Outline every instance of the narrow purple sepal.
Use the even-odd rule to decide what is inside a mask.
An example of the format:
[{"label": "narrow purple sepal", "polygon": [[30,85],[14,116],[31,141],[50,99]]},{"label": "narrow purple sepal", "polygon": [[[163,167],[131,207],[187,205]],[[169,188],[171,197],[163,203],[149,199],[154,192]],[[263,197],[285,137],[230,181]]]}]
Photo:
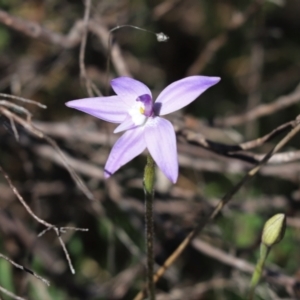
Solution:
[{"label": "narrow purple sepal", "polygon": [[141,82],[136,80],[129,77],[119,77],[112,80],[111,81],[111,85],[116,94],[124,101],[127,105],[132,106],[138,97],[145,94],[152,96],[150,89],[144,84]]},{"label": "narrow purple sepal", "polygon": [[206,90],[220,81],[220,77],[195,76],[191,76],[186,78],[179,80],[171,84],[164,89],[159,95],[154,105],[154,109],[157,115],[165,115],[178,110],[186,106],[192,102]]},{"label": "narrow purple sepal", "polygon": [[65,104],[67,106],[84,112],[106,121],[114,123],[119,123],[123,122],[127,115],[128,107],[118,96],[112,96],[108,97],[99,97],[82,99],[70,101]]},{"label": "narrow purple sepal", "polygon": [[114,173],[121,167],[130,161],[145,150],[146,144],[144,138],[144,127],[139,127],[134,129],[126,131],[117,141],[114,145],[110,153],[104,169],[104,176],[107,178],[111,176]]},{"label": "narrow purple sepal", "polygon": [[158,117],[154,117],[149,119],[145,127],[145,133],[144,135],[147,147],[151,155],[158,166],[166,176],[171,182],[176,183],[178,176],[178,162],[176,140],[174,129],[171,123],[167,120],[163,118]]}]

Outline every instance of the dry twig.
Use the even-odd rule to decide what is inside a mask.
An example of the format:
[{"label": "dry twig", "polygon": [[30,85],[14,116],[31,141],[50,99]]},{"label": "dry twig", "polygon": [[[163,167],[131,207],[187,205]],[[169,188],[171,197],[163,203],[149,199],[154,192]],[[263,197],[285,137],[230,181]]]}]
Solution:
[{"label": "dry twig", "polygon": [[[256,148],[273,139],[279,135],[293,128],[297,121],[290,121],[279,126],[266,135],[257,139],[239,144],[235,145],[228,145],[221,143],[217,143],[208,139],[207,139],[200,134],[190,130],[186,129],[182,129],[178,130],[178,135],[184,138],[188,143],[199,146],[207,150],[211,151],[220,155],[241,160],[252,163],[258,163],[262,158],[263,154],[256,154],[249,152],[245,152],[245,150]],[[289,153],[278,153],[273,156],[270,161],[272,163],[280,163],[287,162],[299,159],[299,153],[296,151]]]},{"label": "dry twig", "polygon": [[83,23],[84,24],[82,40],[81,41],[79,58],[80,72],[80,76],[85,82],[85,84],[89,97],[93,97],[93,93],[92,91],[90,79],[88,77],[86,73],[85,63],[84,62],[85,50],[87,38],[88,28],[88,24],[90,16],[91,6],[91,0],[85,0],[85,9]]},{"label": "dry twig", "polygon": [[25,298],[18,296],[14,294],[0,286],[0,291],[13,299],[18,300],[26,300]]},{"label": "dry twig", "polygon": [[30,133],[39,138],[46,140],[57,152],[61,158],[64,165],[69,172],[71,176],[81,190],[87,197],[87,198],[91,200],[94,199],[93,195],[89,190],[81,179],[77,174],[70,166],[68,162],[63,153],[54,140],[46,135],[41,131],[33,126],[31,122],[29,120],[25,120],[3,107],[0,107],[0,113],[1,113],[8,118],[21,125]]},{"label": "dry twig", "polygon": [[205,67],[213,58],[216,53],[226,42],[230,33],[244,25],[247,20],[256,13],[261,6],[263,2],[262,0],[257,0],[251,3],[244,13],[240,12],[234,13],[232,17],[230,22],[224,32],[219,35],[208,42],[208,43],[204,50],[200,54],[193,64],[189,68],[187,72],[187,76],[189,76],[201,73],[201,72]]},{"label": "dry twig", "polygon": [[[26,210],[37,222],[41,224],[47,228],[47,230],[53,230],[57,236],[59,240],[64,252],[69,265],[70,271],[74,274],[75,272],[70,257],[63,241],[61,237],[61,233],[65,232],[66,229],[73,230],[73,228],[64,227],[60,228],[59,228],[52,224],[47,222],[40,218],[35,214],[34,213],[24,200],[22,196],[19,193],[17,189],[13,184],[10,179],[8,175],[3,169],[0,165],[0,172],[1,172],[8,183],[13,192],[16,196],[22,205]],[[86,231],[89,229],[80,228],[76,228],[77,231]]]},{"label": "dry twig", "polygon": [[22,270],[32,275],[43,282],[44,283],[49,286],[50,286],[50,282],[37,274],[33,271],[25,267],[14,262],[14,261],[0,253],[0,258],[2,258],[4,259],[17,268]]},{"label": "dry twig", "polygon": [[218,126],[226,126],[224,127],[232,126],[236,126],[256,119],[264,116],[269,115],[281,110],[294,104],[300,101],[300,85],[298,85],[294,91],[288,95],[282,96],[272,102],[268,104],[262,104],[257,106],[245,113],[228,117],[215,119],[214,123]]},{"label": "dry twig", "polygon": [[[291,140],[300,130],[300,116],[295,121],[295,127],[273,148],[270,152],[266,154],[264,158],[242,178],[229,192],[224,195],[224,196],[219,202],[210,215],[205,218],[201,219],[196,226],[181,243],[173,253],[169,257],[165,262],[155,274],[153,279],[156,283],[164,273],[168,267],[170,267],[192,241],[202,230],[206,225],[214,219],[220,213],[223,208],[232,198],[240,189],[243,185],[255,176],[262,166],[266,164],[269,159]],[[133,300],[139,300],[143,299],[144,293],[143,289]]]},{"label": "dry twig", "polygon": [[[199,239],[195,239],[190,243],[193,247],[202,253],[236,269],[249,274],[252,274],[255,268],[255,266],[244,260],[240,258],[238,258]],[[266,268],[264,272],[264,277],[270,282],[275,283],[284,287],[288,290],[292,290],[292,287],[297,283],[296,279],[280,273],[272,271]]]},{"label": "dry twig", "polygon": [[44,109],[48,108],[47,107],[47,106],[36,101],[30,100],[32,99],[28,99],[21,97],[12,95],[3,93],[0,93],[0,97],[6,98],[19,101],[26,103],[32,104]]},{"label": "dry twig", "polygon": [[[295,121],[290,121],[273,130],[269,134],[254,140],[235,145],[230,145],[214,142],[205,138],[200,134],[188,129],[181,129],[177,128],[177,135],[180,141],[183,139],[192,145],[199,146],[204,149],[222,156],[238,159],[239,160],[225,160],[221,157],[201,151],[184,143],[179,143],[178,147],[179,153],[179,162],[181,166],[192,168],[195,170],[203,170],[213,172],[241,173],[249,169],[249,162],[252,164],[256,163],[265,155],[243,151],[258,147],[293,128]],[[73,126],[63,123],[57,123],[35,122],[36,127],[41,128],[43,132],[53,136],[58,137],[71,142],[81,142],[96,145],[107,145],[107,133],[99,131],[95,132],[88,130],[84,130],[79,127],[75,130]],[[271,158],[266,167],[262,170],[261,174],[267,176],[274,176],[293,181],[297,180],[297,174],[300,168],[298,164],[287,164],[299,159],[300,151],[292,151],[288,152],[277,153]],[[103,179],[103,174],[102,169],[90,162],[80,160],[72,157],[64,153],[70,165],[78,172],[93,178]],[[46,146],[38,146],[33,149],[40,155],[47,158],[56,163],[62,165],[62,162],[52,149]],[[109,144],[111,147],[117,138],[114,134],[109,140]],[[102,155],[98,161],[104,163],[106,156]],[[248,163],[238,162],[243,161]]]},{"label": "dry twig", "polygon": [[30,37],[62,47],[67,48],[72,48],[77,45],[78,45],[81,39],[82,31],[83,28],[82,23],[76,23],[68,35],[66,36],[51,31],[47,29],[35,22],[33,22],[16,17],[9,14],[3,10],[0,9],[0,22],[11,28],[24,34]]},{"label": "dry twig", "polygon": [[[11,15],[0,9],[0,22],[11,28],[24,34],[32,38],[56,45],[56,46],[68,49],[75,47],[82,41],[82,36],[84,31],[85,23],[84,21],[77,21],[71,29],[68,35],[62,35],[47,29],[37,23],[22,19]],[[89,20],[88,25],[88,30],[96,35],[107,52],[108,47],[109,33],[108,29],[100,22],[95,20]],[[118,45],[114,44],[111,53],[112,61],[117,72],[121,76],[129,76],[130,73],[122,56],[121,51]],[[95,86],[91,82],[91,86],[97,93],[99,92]]]}]

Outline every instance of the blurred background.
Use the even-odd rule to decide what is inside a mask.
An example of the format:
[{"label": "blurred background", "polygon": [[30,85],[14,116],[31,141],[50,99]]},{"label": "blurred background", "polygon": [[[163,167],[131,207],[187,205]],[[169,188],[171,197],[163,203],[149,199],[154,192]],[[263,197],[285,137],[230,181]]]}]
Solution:
[{"label": "blurred background", "polygon": [[[112,94],[108,81],[119,76],[131,76],[147,84],[155,96],[171,82],[192,75],[220,76],[222,80],[185,109],[169,116],[177,132],[180,172],[178,183],[174,186],[158,171],[154,209],[156,267],[162,264],[192,229],[244,175],[266,153],[274,147],[287,131],[263,143],[258,139],[297,117],[299,111],[300,51],[300,4],[298,0],[225,0],[154,0],[92,0],[90,10],[88,1],[72,0],[0,0],[0,165],[34,213],[43,220],[55,226],[89,228],[88,232],[68,230],[62,236],[77,274],[72,274],[60,243],[54,231],[50,229],[39,238],[39,233],[48,228],[33,218],[19,201],[2,172],[0,176],[0,253],[49,280],[51,287],[0,257],[0,286],[22,298],[48,300],[133,299],[145,283],[144,200],[142,178],[147,156],[141,155],[122,168],[106,182],[103,177],[103,167],[117,135],[112,133],[115,126],[64,106],[66,101],[92,96]],[[288,218],[285,238],[272,251],[267,262],[268,274],[256,291],[257,299],[299,299],[300,256],[299,251],[300,239],[299,140],[297,136],[248,183],[242,187],[218,217],[198,235],[157,284],[157,300],[194,299],[245,299],[253,267],[258,257],[261,231],[265,221],[276,213],[285,213]],[[200,139],[219,143],[219,148],[214,150],[187,138],[186,132],[192,132]],[[48,108],[8,98],[4,94],[9,94],[37,101]],[[111,33],[111,48],[109,30],[124,24],[137,26],[153,33],[125,27]],[[154,33],[162,33],[170,37],[167,42],[158,42]],[[240,147],[247,141],[257,141],[255,149]],[[108,52],[111,58],[110,68],[107,72]],[[86,47],[83,42],[85,27],[87,31]],[[234,150],[228,151],[227,145],[237,145]],[[12,299],[3,292],[0,299]]]}]

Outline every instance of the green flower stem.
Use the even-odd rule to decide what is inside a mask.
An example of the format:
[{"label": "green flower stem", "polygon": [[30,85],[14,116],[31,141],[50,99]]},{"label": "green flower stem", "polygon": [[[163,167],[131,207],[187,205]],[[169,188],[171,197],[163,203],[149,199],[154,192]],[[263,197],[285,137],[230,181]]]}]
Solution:
[{"label": "green flower stem", "polygon": [[258,284],[263,272],[264,265],[268,255],[271,249],[272,248],[265,245],[266,244],[261,243],[260,250],[260,256],[255,268],[255,270],[252,276],[249,294],[248,300],[253,300],[255,289]]},{"label": "green flower stem", "polygon": [[147,158],[147,163],[144,172],[144,180],[143,180],[145,196],[145,219],[146,237],[147,259],[147,276],[148,298],[150,300],[155,300],[155,287],[153,279],[154,269],[153,271],[154,261],[153,243],[154,237],[153,214],[154,183],[155,185],[155,164],[151,156],[149,154]]}]

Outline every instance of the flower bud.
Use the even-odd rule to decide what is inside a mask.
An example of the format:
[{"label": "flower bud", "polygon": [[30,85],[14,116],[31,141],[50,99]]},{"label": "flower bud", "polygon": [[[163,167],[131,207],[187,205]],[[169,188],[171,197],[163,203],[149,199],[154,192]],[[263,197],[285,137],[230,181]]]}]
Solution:
[{"label": "flower bud", "polygon": [[262,243],[269,247],[270,247],[280,242],[284,236],[285,232],[286,224],[286,216],[283,214],[276,214],[267,221],[264,226],[262,236]]},{"label": "flower bud", "polygon": [[165,42],[170,38],[162,32],[158,33],[156,33],[157,41],[160,42]]}]

